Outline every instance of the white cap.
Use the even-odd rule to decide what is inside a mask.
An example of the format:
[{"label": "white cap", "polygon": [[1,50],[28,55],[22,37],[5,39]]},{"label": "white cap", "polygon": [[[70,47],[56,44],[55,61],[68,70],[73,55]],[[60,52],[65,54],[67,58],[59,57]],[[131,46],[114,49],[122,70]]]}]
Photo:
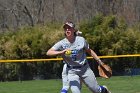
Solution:
[{"label": "white cap", "polygon": [[75,24],[72,22],[69,21],[67,22],[63,25],[63,28],[66,28],[68,26],[72,28],[75,28]]}]

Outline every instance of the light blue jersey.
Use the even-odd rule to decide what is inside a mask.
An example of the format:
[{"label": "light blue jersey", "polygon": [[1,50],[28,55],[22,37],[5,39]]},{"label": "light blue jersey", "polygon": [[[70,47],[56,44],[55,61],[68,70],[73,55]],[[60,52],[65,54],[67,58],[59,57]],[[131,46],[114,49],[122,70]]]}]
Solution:
[{"label": "light blue jersey", "polygon": [[88,49],[89,49],[89,45],[84,38],[80,36],[76,36],[75,41],[76,42],[70,43],[67,38],[65,38],[55,44],[52,48],[56,50],[61,50],[68,49],[68,47],[71,51],[71,54],[69,55],[62,55],[62,56],[64,60],[68,65],[75,66],[82,65],[87,61],[86,58],[85,50]]}]

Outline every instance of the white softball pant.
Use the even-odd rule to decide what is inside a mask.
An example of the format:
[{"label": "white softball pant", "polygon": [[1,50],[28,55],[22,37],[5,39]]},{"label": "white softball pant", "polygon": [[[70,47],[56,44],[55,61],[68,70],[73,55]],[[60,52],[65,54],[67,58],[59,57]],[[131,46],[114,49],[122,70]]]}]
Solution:
[{"label": "white softball pant", "polygon": [[71,68],[68,69],[68,78],[69,80],[72,93],[81,93],[80,82],[81,84],[80,79],[81,77],[82,80],[89,89],[94,93],[100,93],[101,91],[100,87],[97,82],[96,78],[93,72],[90,68],[88,64],[84,66],[83,66],[80,68],[75,69]]},{"label": "white softball pant", "polygon": [[67,64],[64,64],[62,74],[62,85],[64,86],[61,88],[68,91],[69,87],[68,74]]}]

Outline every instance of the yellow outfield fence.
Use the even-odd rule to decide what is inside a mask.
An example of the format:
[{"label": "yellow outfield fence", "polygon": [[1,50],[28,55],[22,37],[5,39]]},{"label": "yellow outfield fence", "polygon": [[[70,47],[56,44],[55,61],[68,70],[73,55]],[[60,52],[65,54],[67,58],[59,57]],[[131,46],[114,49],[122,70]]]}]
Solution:
[{"label": "yellow outfield fence", "polygon": [[[10,62],[40,62],[45,61],[46,62],[51,61],[55,61],[64,60],[61,58],[50,58],[48,59],[25,59],[21,60],[23,59],[19,60],[0,60],[1,63]],[[99,56],[99,58],[114,58],[127,57],[140,57],[140,54],[130,54],[132,55],[129,54],[127,55],[121,55],[107,56]],[[87,59],[92,59],[92,57],[87,57]]]}]

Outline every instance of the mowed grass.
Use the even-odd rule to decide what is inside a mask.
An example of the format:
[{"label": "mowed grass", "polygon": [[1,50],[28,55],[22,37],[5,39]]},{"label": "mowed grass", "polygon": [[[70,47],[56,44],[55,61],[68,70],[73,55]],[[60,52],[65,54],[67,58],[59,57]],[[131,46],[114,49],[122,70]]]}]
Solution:
[{"label": "mowed grass", "polygon": [[[18,82],[20,81],[4,82],[0,82],[0,93],[60,93],[60,90],[62,86],[62,84],[61,80],[35,80],[31,81],[26,81]],[[114,76],[109,79],[97,78],[97,80],[100,85],[104,85],[108,86],[108,87],[111,91],[113,93],[140,93],[140,76]],[[87,87],[83,84],[82,89],[82,93],[93,93],[89,91]],[[70,91],[69,93],[71,93]]]}]

